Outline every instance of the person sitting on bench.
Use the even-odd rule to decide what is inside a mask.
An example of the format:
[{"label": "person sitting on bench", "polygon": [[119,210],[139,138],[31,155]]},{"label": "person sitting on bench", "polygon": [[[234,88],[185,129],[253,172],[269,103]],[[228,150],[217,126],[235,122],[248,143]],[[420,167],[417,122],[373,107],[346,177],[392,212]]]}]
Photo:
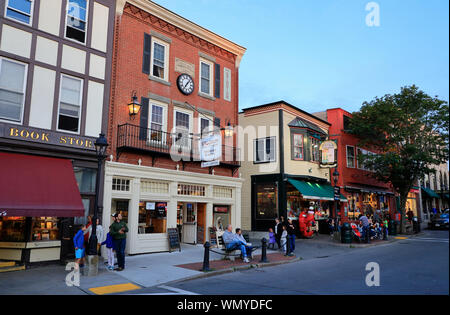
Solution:
[{"label": "person sitting on bench", "polygon": [[229,251],[237,249],[240,249],[244,262],[249,263],[249,261],[247,257],[247,253],[245,244],[238,238],[238,235],[234,234],[233,233],[231,224],[227,226],[227,228],[222,236],[226,249]]}]

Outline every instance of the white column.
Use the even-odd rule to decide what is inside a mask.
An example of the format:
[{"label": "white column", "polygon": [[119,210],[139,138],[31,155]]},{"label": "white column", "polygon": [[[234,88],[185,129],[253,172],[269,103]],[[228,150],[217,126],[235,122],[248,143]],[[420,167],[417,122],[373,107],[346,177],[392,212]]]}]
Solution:
[{"label": "white column", "polygon": [[206,208],[206,216],[205,221],[206,237],[205,239],[210,242],[211,241],[209,238],[209,228],[214,226],[213,217],[213,203],[207,203]]},{"label": "white column", "polygon": [[242,188],[240,187],[236,187],[233,192],[235,195],[235,202],[233,208],[234,208],[235,226],[235,227],[239,227],[242,228],[242,217],[241,208],[241,192]]},{"label": "white column", "polygon": [[140,198],[140,178],[134,178],[131,182],[131,188],[132,197],[129,203],[128,216],[128,227],[129,231],[127,237],[127,245],[126,252],[130,254],[134,254],[137,252],[138,234],[139,206]]},{"label": "white column", "polygon": [[168,202],[167,217],[167,228],[176,228],[177,226],[177,182],[173,181],[175,182],[170,182],[169,187],[170,202]]}]

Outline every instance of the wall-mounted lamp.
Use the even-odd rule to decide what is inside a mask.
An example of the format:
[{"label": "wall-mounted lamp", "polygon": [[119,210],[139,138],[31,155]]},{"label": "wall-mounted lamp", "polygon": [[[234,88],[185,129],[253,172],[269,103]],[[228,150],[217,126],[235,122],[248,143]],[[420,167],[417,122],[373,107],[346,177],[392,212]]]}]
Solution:
[{"label": "wall-mounted lamp", "polygon": [[138,99],[136,95],[136,91],[133,91],[132,94],[131,103],[128,104],[128,106],[130,118],[134,119],[137,114],[139,113],[141,106],[141,105],[138,101]]},{"label": "wall-mounted lamp", "polygon": [[230,123],[229,121],[227,125],[224,129],[224,136],[227,137],[233,137],[233,128]]}]

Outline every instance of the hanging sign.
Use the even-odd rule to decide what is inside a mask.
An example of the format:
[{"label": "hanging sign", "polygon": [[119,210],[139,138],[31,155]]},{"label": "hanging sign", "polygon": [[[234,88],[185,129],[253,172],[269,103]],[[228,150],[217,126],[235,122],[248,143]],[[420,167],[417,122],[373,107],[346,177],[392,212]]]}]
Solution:
[{"label": "hanging sign", "polygon": [[222,155],[221,134],[215,134],[202,138],[200,144],[200,151],[201,155],[202,167],[207,167],[219,165],[219,161]]},{"label": "hanging sign", "polygon": [[319,148],[320,156],[320,165],[323,167],[336,167],[337,165],[337,146],[336,142],[331,140],[327,140],[327,141],[322,142]]}]

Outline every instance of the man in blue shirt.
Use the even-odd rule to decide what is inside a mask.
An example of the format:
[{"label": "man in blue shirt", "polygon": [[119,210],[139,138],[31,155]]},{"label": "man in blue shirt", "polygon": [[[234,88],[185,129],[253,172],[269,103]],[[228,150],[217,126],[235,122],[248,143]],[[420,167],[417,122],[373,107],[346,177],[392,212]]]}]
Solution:
[{"label": "man in blue shirt", "polygon": [[74,237],[73,239],[75,251],[75,255],[76,261],[75,260],[76,265],[76,269],[79,269],[80,265],[82,268],[84,265],[85,250],[84,245],[84,233],[86,230],[86,225],[83,224],[80,229]]},{"label": "man in blue shirt", "polygon": [[238,236],[239,235],[233,234],[231,225],[228,225],[226,230],[222,236],[226,249],[229,250],[239,248],[243,257],[244,262],[249,263],[249,261],[247,257],[247,253],[245,243],[240,240]]}]

